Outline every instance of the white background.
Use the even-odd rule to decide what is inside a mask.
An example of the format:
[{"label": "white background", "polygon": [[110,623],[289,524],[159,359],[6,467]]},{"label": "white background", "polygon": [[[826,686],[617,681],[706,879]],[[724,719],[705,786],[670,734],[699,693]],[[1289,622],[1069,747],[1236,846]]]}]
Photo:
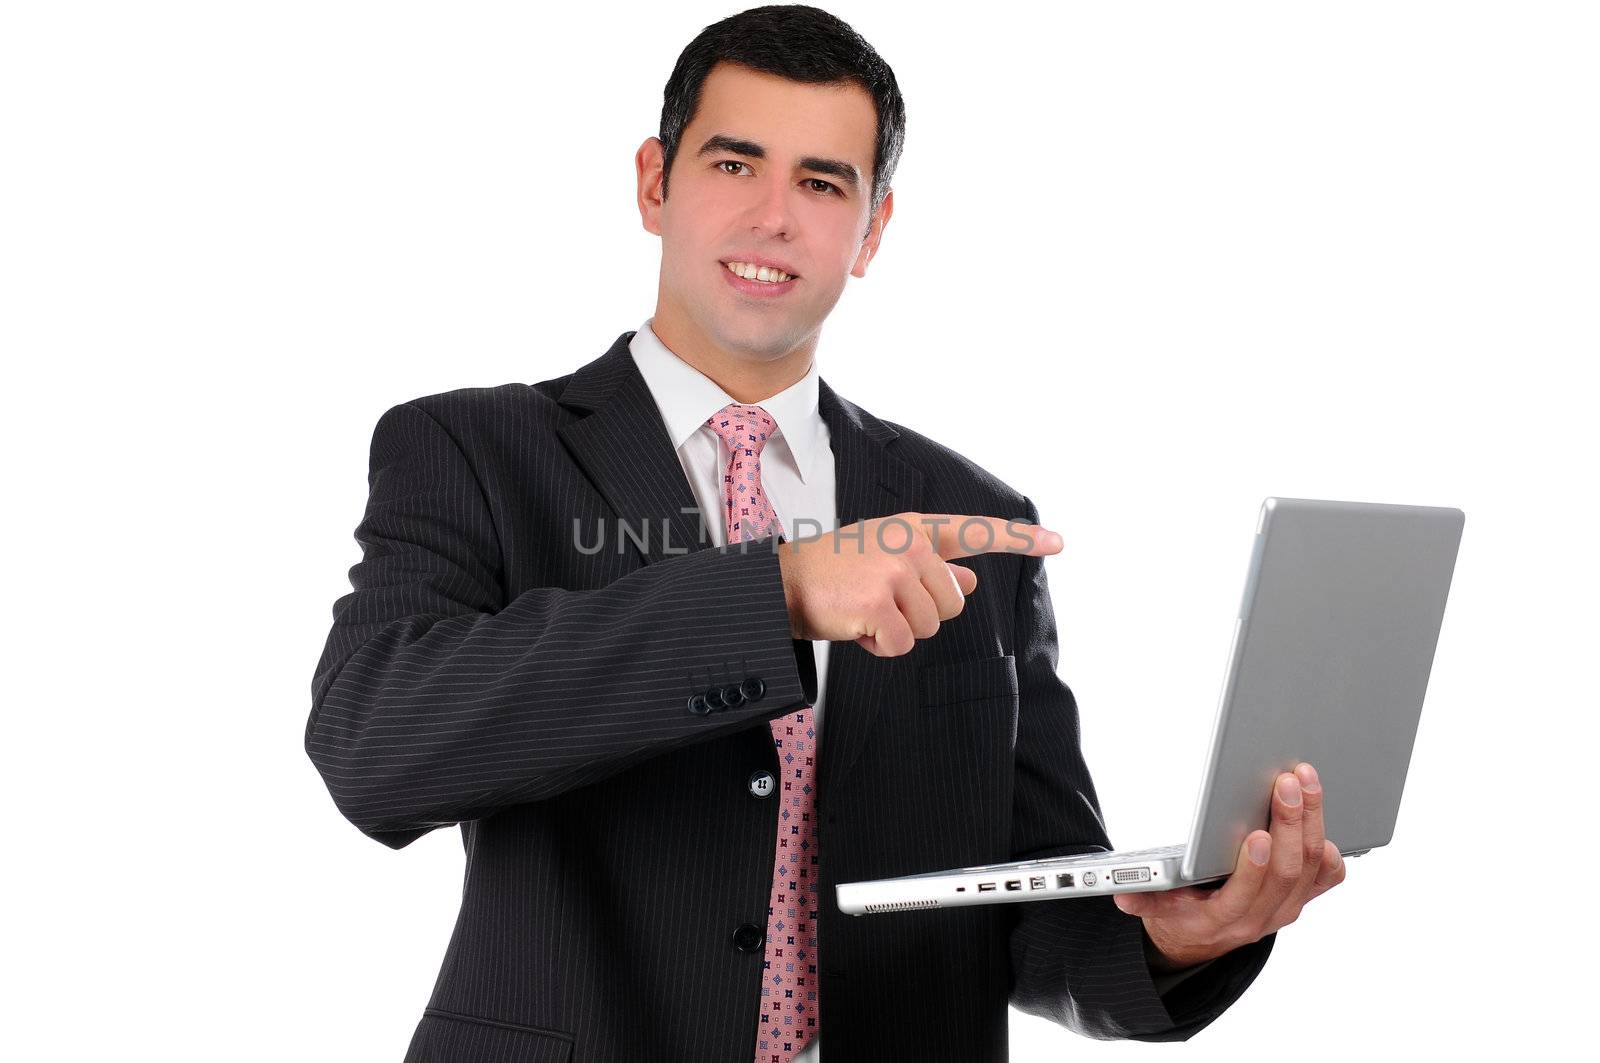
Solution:
[{"label": "white background", "polygon": [[[1460,506],[1468,518],[1394,844],[1351,863],[1348,880],[1282,932],[1267,969],[1236,1005],[1180,1051],[1203,1059],[1465,1049],[1530,1052],[1576,1038],[1591,997],[1596,626],[1595,369],[1600,274],[1600,34],[1591,4],[1375,3],[960,5],[832,3],[893,65],[909,106],[908,138],[881,253],[829,318],[818,355],[824,377],[846,397],[954,447],[1031,496],[1067,548],[1048,562],[1068,679],[1114,843],[1127,848],[1180,841],[1187,829],[1259,503],[1266,494]],[[301,745],[311,675],[357,548],[371,429],[387,406],[438,390],[558,377],[594,357],[653,311],[659,244],[638,222],[632,154],[657,129],[662,87],[681,47],[736,6],[719,4],[473,4],[279,3],[7,4],[0,19],[0,340],[5,358],[6,571],[4,1054],[10,1059],[400,1060],[432,985],[460,899],[461,842],[447,830],[392,852],[340,819]],[[1014,1060],[1165,1050],[1093,1041],[1012,1011]]]}]

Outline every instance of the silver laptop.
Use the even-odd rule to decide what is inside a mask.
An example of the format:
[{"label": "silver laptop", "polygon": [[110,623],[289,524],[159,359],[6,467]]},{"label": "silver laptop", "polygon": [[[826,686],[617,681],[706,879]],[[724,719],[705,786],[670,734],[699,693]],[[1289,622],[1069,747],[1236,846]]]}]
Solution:
[{"label": "silver laptop", "polygon": [[1324,811],[1326,834],[1346,856],[1358,856],[1391,841],[1464,524],[1463,510],[1450,508],[1268,497],[1262,505],[1197,806],[1187,844],[1131,851],[1099,851],[837,885],[839,911],[854,915],[1167,889],[1225,878],[1233,871],[1243,840],[1252,830],[1269,828],[1271,788],[1278,774],[1305,760],[1315,765],[1328,798]]}]

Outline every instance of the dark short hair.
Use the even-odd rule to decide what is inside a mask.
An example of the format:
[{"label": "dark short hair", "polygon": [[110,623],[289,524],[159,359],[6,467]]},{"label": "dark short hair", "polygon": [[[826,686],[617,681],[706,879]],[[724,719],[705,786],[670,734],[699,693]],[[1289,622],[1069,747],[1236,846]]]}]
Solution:
[{"label": "dark short hair", "polygon": [[870,94],[876,108],[877,126],[872,172],[871,215],[881,207],[904,146],[905,105],[892,70],[871,45],[845,22],[820,8],[800,4],[763,6],[745,10],[706,27],[683,49],[665,87],[659,137],[664,147],[663,199],[667,193],[667,177],[681,144],[682,135],[696,112],[705,79],[718,62],[731,62],[765,73],[808,84],[854,83]]}]

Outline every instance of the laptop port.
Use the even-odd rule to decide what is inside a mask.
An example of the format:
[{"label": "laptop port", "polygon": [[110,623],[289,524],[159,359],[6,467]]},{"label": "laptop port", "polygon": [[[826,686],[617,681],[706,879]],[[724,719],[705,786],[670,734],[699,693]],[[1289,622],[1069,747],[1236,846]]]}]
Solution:
[{"label": "laptop port", "polygon": [[1035,876],[1030,878],[1029,884],[1029,888],[1035,890],[1045,888],[1046,883],[1044,876]]},{"label": "laptop port", "polygon": [[978,888],[980,892],[994,892],[996,889],[996,884],[992,882],[987,883],[980,883]]},{"label": "laptop port", "polygon": [[1021,889],[1021,880],[1008,880],[1005,884],[1006,891],[1017,891]]},{"label": "laptop port", "polygon": [[1117,869],[1112,872],[1113,882],[1118,884],[1136,882],[1151,882],[1151,870],[1147,867],[1141,868],[1131,868]]},{"label": "laptop port", "polygon": [[1069,873],[1059,873],[1056,877],[1056,888],[1061,889],[1073,887],[1074,883],[1073,875]]}]

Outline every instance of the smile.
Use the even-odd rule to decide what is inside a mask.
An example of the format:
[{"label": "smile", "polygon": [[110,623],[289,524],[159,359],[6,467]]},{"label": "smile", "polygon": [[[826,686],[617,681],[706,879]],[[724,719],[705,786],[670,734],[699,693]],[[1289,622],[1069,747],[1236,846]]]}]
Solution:
[{"label": "smile", "polygon": [[724,264],[729,271],[748,280],[758,281],[764,283],[782,283],[792,279],[792,275],[775,268],[736,262],[729,262]]},{"label": "smile", "polygon": [[769,298],[781,296],[793,290],[799,282],[800,277],[769,267],[757,267],[746,263],[732,262],[725,264],[723,275],[731,286],[740,293],[752,296]]}]

